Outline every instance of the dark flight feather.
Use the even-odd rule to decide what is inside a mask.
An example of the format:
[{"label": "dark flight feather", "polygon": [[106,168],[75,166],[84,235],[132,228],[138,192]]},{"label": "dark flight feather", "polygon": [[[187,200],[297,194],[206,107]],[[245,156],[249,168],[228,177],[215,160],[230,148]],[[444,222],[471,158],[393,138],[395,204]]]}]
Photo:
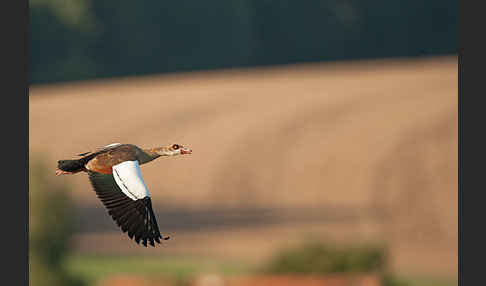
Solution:
[{"label": "dark flight feather", "polygon": [[108,209],[108,213],[120,228],[124,232],[128,232],[128,236],[139,244],[141,242],[147,248],[147,240],[151,246],[155,246],[154,240],[160,244],[160,238],[166,240],[170,237],[162,237],[159,230],[155,216],[152,209],[151,199],[147,196],[141,199],[133,200],[126,196],[118,186],[111,174],[104,174],[88,171],[90,181],[98,197],[106,208]]}]

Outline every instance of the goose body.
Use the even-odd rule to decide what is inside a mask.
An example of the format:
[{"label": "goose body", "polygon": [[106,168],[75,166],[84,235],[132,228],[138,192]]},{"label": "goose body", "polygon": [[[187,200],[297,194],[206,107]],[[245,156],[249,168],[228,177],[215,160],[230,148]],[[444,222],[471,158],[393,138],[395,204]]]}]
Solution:
[{"label": "goose body", "polygon": [[150,245],[155,246],[155,242],[160,243],[160,239],[169,239],[161,236],[152,207],[150,194],[141,174],[140,166],[162,156],[173,156],[193,153],[190,149],[177,144],[149,149],[143,149],[131,144],[112,143],[96,150],[79,154],[79,159],[58,161],[57,175],[74,174],[80,172],[86,172],[93,188],[98,197],[107,209],[108,213],[122,230],[124,232],[128,232],[128,236],[139,244],[141,241],[144,246]]}]

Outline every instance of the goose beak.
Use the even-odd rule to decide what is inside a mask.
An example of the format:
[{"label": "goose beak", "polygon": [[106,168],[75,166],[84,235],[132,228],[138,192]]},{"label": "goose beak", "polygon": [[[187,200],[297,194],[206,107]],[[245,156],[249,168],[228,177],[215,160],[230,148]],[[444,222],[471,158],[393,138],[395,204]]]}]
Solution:
[{"label": "goose beak", "polygon": [[191,154],[192,152],[192,150],[191,149],[183,148],[181,150],[181,154]]}]

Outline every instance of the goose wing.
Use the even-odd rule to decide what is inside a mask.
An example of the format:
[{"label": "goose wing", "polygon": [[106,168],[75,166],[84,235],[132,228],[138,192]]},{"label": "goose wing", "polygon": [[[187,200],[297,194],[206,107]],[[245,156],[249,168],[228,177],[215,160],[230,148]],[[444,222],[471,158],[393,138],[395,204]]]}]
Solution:
[{"label": "goose wing", "polygon": [[112,167],[114,173],[110,174],[104,174],[96,172],[88,171],[90,181],[98,197],[108,210],[108,213],[122,230],[123,232],[127,232],[130,239],[134,238],[138,245],[141,240],[143,245],[147,247],[147,240],[152,246],[156,246],[154,242],[160,243],[160,239],[168,239],[169,237],[163,238],[160,233],[154,213],[153,213],[151,200],[149,192],[143,180],[140,170],[138,160],[133,161],[126,161]]},{"label": "goose wing", "polygon": [[95,151],[90,151],[78,154],[76,155],[82,157],[91,154],[100,153],[108,150],[113,149],[119,146],[124,145],[120,143],[112,143],[105,146],[97,148]]}]

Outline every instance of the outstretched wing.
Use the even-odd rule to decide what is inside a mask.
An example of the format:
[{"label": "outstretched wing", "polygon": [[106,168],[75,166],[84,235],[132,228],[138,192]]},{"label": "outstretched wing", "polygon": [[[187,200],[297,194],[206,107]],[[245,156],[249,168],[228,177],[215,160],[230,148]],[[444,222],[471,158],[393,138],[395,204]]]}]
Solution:
[{"label": "outstretched wing", "polygon": [[160,239],[168,239],[169,237],[163,238],[159,231],[156,219],[152,209],[151,199],[147,188],[143,180],[139,167],[138,161],[126,161],[114,166],[113,167],[113,174],[104,174],[88,171],[90,181],[98,197],[107,209],[109,214],[116,222],[123,232],[128,232],[128,236],[132,239],[134,238],[138,245],[141,240],[143,245],[147,247],[147,240],[152,246],[156,246],[154,242],[160,243]]},{"label": "outstretched wing", "polygon": [[78,154],[76,155],[82,157],[91,154],[95,154],[109,150],[117,147],[123,145],[120,143],[112,143],[105,146],[97,148],[95,151],[90,151]]}]

